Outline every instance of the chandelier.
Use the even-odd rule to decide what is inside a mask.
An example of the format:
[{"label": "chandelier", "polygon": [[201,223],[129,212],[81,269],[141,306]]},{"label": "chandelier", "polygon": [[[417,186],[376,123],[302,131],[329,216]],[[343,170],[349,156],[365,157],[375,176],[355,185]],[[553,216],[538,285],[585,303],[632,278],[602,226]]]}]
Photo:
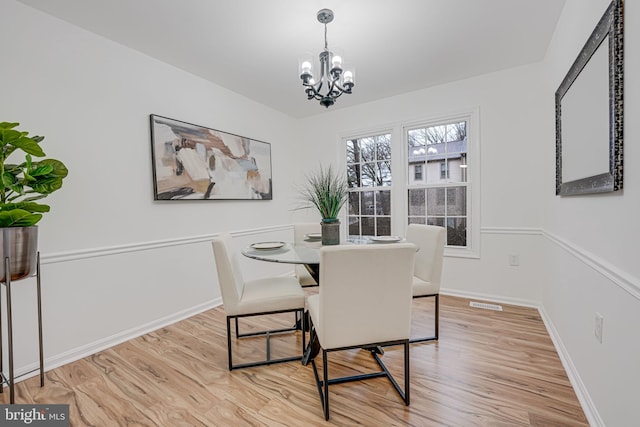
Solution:
[{"label": "chandelier", "polygon": [[344,93],[351,94],[354,85],[353,78],[353,73],[350,71],[343,71],[342,66],[342,58],[328,50],[327,39],[327,24],[333,21],[334,16],[332,11],[328,9],[322,9],[317,14],[317,20],[324,25],[324,38],[325,42],[324,49],[319,55],[320,63],[320,77],[316,83],[311,70],[312,66],[309,61],[302,62],[300,78],[304,87],[309,100],[314,99],[319,100],[321,105],[328,107],[334,104],[336,99]]}]

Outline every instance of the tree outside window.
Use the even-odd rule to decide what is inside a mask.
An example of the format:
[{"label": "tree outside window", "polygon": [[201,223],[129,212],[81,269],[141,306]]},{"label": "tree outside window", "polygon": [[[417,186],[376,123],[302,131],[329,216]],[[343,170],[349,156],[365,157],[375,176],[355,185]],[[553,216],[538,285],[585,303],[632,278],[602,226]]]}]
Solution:
[{"label": "tree outside window", "polygon": [[348,237],[391,235],[391,134],[381,134],[379,135],[347,140],[347,175],[349,191],[348,206]]}]

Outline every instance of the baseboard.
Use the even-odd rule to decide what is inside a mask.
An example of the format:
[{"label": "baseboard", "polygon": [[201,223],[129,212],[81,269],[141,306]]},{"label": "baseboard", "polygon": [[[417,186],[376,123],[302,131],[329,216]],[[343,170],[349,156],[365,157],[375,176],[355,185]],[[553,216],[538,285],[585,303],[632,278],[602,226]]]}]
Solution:
[{"label": "baseboard", "polygon": [[573,363],[558,333],[543,307],[539,307],[538,310],[561,361],[564,368],[590,425],[593,426],[606,426],[601,417],[582,380],[577,369]]},{"label": "baseboard", "polygon": [[[198,305],[172,314],[145,324],[93,342],[46,359],[44,360],[45,372],[84,358],[117,345],[178,322],[199,314],[206,311],[222,305],[222,298],[217,298]],[[24,380],[31,377],[39,375],[39,367],[37,362],[30,365],[27,365],[15,372],[16,382]]]}]

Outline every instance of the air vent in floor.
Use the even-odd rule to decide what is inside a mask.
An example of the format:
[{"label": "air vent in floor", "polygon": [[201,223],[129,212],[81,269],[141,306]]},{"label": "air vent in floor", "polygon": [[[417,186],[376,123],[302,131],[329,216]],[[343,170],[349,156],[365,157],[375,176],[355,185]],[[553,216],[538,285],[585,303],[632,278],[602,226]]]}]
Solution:
[{"label": "air vent in floor", "polygon": [[500,305],[487,303],[473,302],[473,301],[469,303],[471,307],[497,311],[502,311],[502,306]]}]

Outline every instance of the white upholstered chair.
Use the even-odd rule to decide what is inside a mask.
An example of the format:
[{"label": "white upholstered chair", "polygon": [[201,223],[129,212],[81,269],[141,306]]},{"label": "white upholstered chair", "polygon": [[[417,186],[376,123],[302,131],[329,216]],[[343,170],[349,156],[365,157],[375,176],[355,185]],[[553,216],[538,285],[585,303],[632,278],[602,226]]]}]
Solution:
[{"label": "white upholstered chair", "polygon": [[412,338],[411,342],[420,342],[438,340],[439,334],[439,298],[445,241],[445,235],[446,229],[442,227],[422,224],[409,224],[406,236],[406,240],[414,244],[419,248],[416,254],[413,283],[413,297],[416,298],[434,297],[435,314],[434,335],[425,337],[416,338]]},{"label": "white upholstered chair", "polygon": [[[321,233],[321,226],[319,222],[316,223],[295,223],[293,227],[294,235],[294,244],[303,243],[305,239],[305,235],[309,233]],[[317,282],[309,272],[304,264],[296,264],[294,268],[295,275],[302,287],[318,286]]]},{"label": "white upholstered chair", "polygon": [[[300,355],[275,359],[271,359],[270,334],[291,331],[297,331],[296,327],[240,334],[238,328],[238,318],[289,312],[294,312],[297,318],[304,318],[305,295],[294,276],[283,276],[271,277],[248,281],[243,279],[237,256],[233,248],[232,239],[227,232],[213,239],[212,245],[226,318],[227,329],[228,361],[229,370],[296,360],[301,360],[305,347],[305,335],[301,330],[302,342],[302,347]],[[262,335],[266,336],[266,358],[261,361],[234,365],[232,351],[231,319],[235,320],[235,332],[236,340],[245,337]]]},{"label": "white upholstered chair", "polygon": [[[310,340],[319,345],[322,352],[322,380],[318,374],[318,367],[312,354],[311,361],[326,420],[329,420],[329,385],[384,376],[388,378],[405,403],[409,406],[409,343],[411,324],[412,282],[416,246],[409,243],[372,245],[341,245],[321,248],[320,272],[322,279],[318,294],[307,297],[307,305],[312,324]],[[371,373],[330,379],[328,375],[328,353],[355,348],[364,348],[369,350],[382,370]],[[404,345],[404,392],[400,387],[380,358],[377,347]]]}]

